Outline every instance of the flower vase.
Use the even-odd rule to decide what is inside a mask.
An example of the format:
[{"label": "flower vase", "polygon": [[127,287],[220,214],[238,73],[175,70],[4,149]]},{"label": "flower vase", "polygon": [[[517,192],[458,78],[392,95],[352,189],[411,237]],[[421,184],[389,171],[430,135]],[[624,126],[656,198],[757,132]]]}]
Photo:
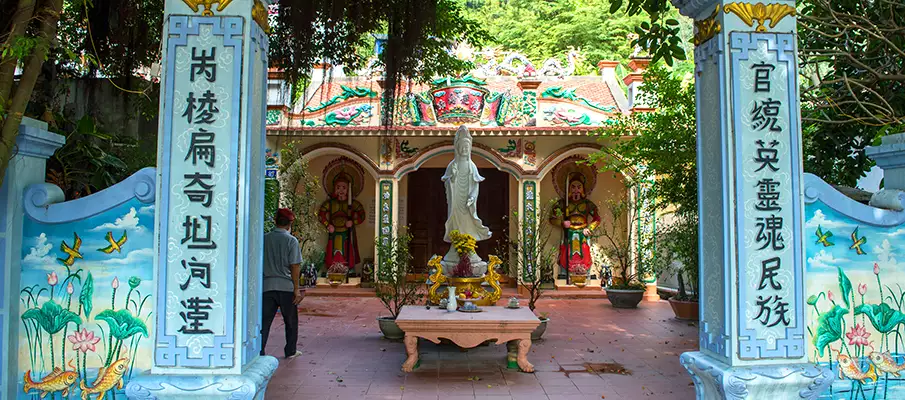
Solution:
[{"label": "flower vase", "polygon": [[448,289],[449,293],[448,295],[447,310],[451,312],[452,312],[456,311],[457,307],[457,302],[455,293],[456,289],[454,286],[449,286]]}]

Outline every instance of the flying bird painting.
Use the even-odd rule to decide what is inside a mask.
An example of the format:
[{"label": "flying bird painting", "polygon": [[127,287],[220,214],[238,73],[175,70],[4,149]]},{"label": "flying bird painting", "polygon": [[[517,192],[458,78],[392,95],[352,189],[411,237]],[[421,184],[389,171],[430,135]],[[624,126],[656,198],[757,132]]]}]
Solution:
[{"label": "flying bird painting", "polygon": [[82,255],[79,250],[82,243],[82,241],[78,234],[74,232],[74,244],[71,248],[64,240],[61,243],[60,251],[64,252],[67,256],[67,258],[59,258],[57,259],[67,266],[72,266],[77,258],[82,259]]}]

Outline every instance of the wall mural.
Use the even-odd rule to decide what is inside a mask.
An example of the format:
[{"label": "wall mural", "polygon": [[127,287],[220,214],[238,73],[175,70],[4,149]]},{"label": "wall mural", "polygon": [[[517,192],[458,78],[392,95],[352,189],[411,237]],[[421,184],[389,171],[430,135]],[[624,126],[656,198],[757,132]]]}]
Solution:
[{"label": "wall mural", "polygon": [[[53,224],[40,222],[26,215],[24,223],[21,267],[18,372],[18,399],[60,398],[99,399],[126,399],[122,389],[130,378],[150,369],[154,351],[149,336],[153,329],[153,315],[155,301],[153,274],[153,237],[154,205],[132,199],[100,213],[73,221]],[[92,198],[94,203],[106,203],[104,198]],[[154,170],[150,169],[149,181],[153,184]]]},{"label": "wall mural", "polygon": [[[905,214],[876,209],[856,203],[813,176],[806,175],[808,200],[805,208],[806,260],[806,283],[809,356],[812,361],[831,366],[836,377],[831,390],[820,399],[890,399],[905,398],[905,366],[905,272]],[[885,221],[878,221],[876,215],[887,216]],[[851,210],[851,216],[836,210]],[[820,194],[814,197],[815,187]]]}]

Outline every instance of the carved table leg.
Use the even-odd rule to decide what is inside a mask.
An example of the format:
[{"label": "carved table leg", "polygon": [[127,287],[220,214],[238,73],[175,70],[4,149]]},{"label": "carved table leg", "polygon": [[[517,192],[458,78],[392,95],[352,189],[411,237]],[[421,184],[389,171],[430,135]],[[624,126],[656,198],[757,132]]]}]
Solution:
[{"label": "carved table leg", "polygon": [[518,369],[517,361],[518,345],[519,340],[510,340],[507,344],[507,369]]},{"label": "carved table leg", "polygon": [[405,372],[412,372],[416,365],[418,361],[418,337],[409,335],[404,336],[404,342],[406,349],[407,355],[407,359],[403,364],[401,369]]},{"label": "carved table leg", "polygon": [[518,341],[518,348],[517,361],[518,365],[523,372],[531,373],[534,372],[534,368],[532,364],[527,360],[527,356],[531,346],[531,339],[523,339]]}]

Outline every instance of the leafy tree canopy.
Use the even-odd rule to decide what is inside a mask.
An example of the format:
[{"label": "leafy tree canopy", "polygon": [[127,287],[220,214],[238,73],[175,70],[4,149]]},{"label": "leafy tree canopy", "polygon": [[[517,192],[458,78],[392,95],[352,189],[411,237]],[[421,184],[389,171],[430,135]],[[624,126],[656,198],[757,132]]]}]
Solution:
[{"label": "leafy tree canopy", "polygon": [[[573,0],[551,1],[523,0],[459,0],[465,5],[466,13],[481,23],[481,27],[487,29],[491,37],[491,44],[500,46],[504,50],[520,52],[536,63],[555,56],[565,62],[565,54],[572,48],[579,49],[584,57],[577,64],[575,74],[596,74],[596,63],[601,60],[624,61],[633,53],[635,48],[632,42],[637,27],[647,20],[642,16],[610,12],[611,0]],[[678,17],[674,9],[672,14],[676,22],[677,36],[690,38],[692,34],[691,20]],[[688,46],[686,50],[691,51],[690,43],[679,41],[679,46]]]}]

